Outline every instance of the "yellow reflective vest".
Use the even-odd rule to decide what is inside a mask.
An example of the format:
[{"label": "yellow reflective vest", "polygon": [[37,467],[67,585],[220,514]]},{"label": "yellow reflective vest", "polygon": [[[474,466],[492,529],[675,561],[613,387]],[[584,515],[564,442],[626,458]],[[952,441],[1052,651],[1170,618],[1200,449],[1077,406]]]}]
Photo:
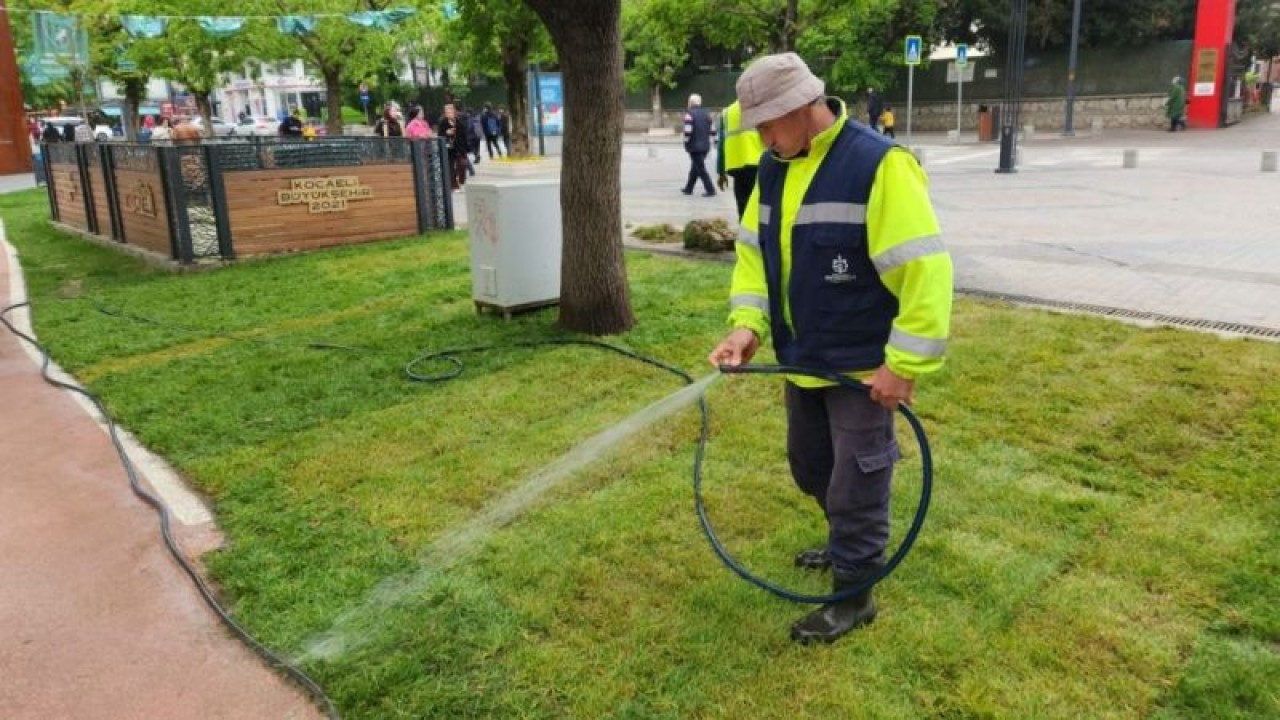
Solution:
[{"label": "yellow reflective vest", "polygon": [[[842,292],[841,268],[833,267],[830,276],[793,278],[793,231],[797,224],[821,223],[821,234],[857,233],[866,237],[859,251],[898,305],[885,334],[883,362],[896,374],[910,380],[941,368],[949,334],[952,295],[952,263],[941,241],[940,230],[928,196],[928,178],[910,153],[894,145],[875,164],[866,205],[839,207],[809,199],[832,194],[808,191],[848,119],[844,103],[834,99],[827,102],[838,117],[832,125],[813,138],[807,154],[790,160],[775,157],[761,167],[761,176],[744,213],[735,248],[737,256],[732,282],[729,321],[732,326],[749,328],[762,339],[771,336],[771,317],[779,312],[794,341],[810,322],[804,318],[798,324],[792,316],[793,282],[807,284],[796,292],[827,292],[820,287],[814,291],[813,283],[830,284],[832,292]],[[780,194],[761,205],[761,187],[777,186],[770,173],[785,173]],[[870,376],[876,366],[828,368],[862,377]],[[778,243],[768,249],[776,276],[771,284],[761,243]],[[806,388],[831,383],[800,375],[790,380]],[[762,214],[771,231],[761,238]],[[770,286],[778,287],[777,298],[770,298]],[[822,173],[837,178],[843,173]],[[848,221],[847,231],[839,223]]]},{"label": "yellow reflective vest", "polygon": [[758,131],[753,128],[745,129],[740,127],[740,104],[736,101],[722,111],[720,118],[719,139],[719,152],[717,162],[717,174],[725,174],[729,171],[737,170],[745,167],[758,165],[765,148]]}]

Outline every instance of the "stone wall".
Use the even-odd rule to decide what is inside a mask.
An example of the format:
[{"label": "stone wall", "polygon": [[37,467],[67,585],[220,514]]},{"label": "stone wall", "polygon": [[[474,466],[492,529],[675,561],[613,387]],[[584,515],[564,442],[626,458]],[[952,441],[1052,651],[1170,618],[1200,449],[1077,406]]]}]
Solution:
[{"label": "stone wall", "polygon": [[[1076,97],[1073,113],[1073,127],[1078,130],[1092,128],[1095,119],[1100,120],[1103,128],[1158,128],[1168,124],[1164,112],[1165,94],[1143,94],[1141,95]],[[954,101],[948,102],[933,101],[913,103],[912,131],[941,132],[956,129],[956,105]],[[1022,106],[1021,125],[1031,124],[1038,130],[1063,130],[1065,97],[1025,100]],[[961,123],[963,132],[976,132],[979,105],[999,107],[1000,100],[972,100],[965,98],[963,105]],[[633,133],[645,132],[651,125],[652,111],[626,110],[623,130]],[[682,131],[683,109],[663,110],[663,126],[678,134]],[[905,105],[894,103],[898,131],[901,135],[906,128]],[[864,106],[851,104],[848,111],[854,118],[865,121]],[[709,111],[717,115],[721,109],[708,107]]]},{"label": "stone wall", "polygon": [[[1164,112],[1165,94],[1076,98],[1073,111],[1073,129],[1090,129],[1096,120],[1100,120],[1102,128],[1157,128],[1168,124]],[[1033,126],[1038,130],[1062,130],[1064,125],[1065,98],[1047,98],[1023,101],[1020,124]],[[913,104],[912,131],[937,132],[956,129],[956,103],[952,101]],[[999,107],[999,101],[974,101],[964,100],[961,117],[962,131],[976,131],[978,106]],[[905,125],[905,106],[895,106],[899,135],[903,132]]]}]

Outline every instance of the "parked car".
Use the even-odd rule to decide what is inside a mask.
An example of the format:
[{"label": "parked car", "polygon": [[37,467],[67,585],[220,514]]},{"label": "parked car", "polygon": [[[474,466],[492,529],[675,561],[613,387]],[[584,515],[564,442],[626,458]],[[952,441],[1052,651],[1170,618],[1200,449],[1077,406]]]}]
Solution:
[{"label": "parked car", "polygon": [[[53,125],[61,130],[65,125],[70,125],[77,128],[85,122],[84,118],[77,116],[56,116],[43,118],[42,122]],[[104,123],[99,123],[91,127],[91,137],[100,142],[104,142],[119,134],[115,130],[111,125]]]},{"label": "parked car", "polygon": [[272,117],[268,116],[254,116],[242,120],[238,126],[238,133],[242,135],[269,136],[274,136],[278,135],[279,121]]},{"label": "parked car", "polygon": [[[227,122],[220,118],[213,118],[209,123],[212,129],[214,137],[226,137],[236,135],[236,126]],[[200,129],[203,134],[205,122],[201,116],[191,116],[188,121],[191,124]]]}]

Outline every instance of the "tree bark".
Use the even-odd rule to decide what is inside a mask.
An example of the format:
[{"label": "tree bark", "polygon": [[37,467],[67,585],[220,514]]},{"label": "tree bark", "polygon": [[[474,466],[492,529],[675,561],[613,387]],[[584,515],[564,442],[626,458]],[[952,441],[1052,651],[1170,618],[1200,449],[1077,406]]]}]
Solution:
[{"label": "tree bark", "polygon": [[512,156],[526,156],[530,154],[528,129],[529,125],[528,72],[528,43],[522,41],[518,43],[504,44],[503,53],[503,77],[507,87],[507,97],[509,109],[508,120],[511,126],[511,146],[508,150]]},{"label": "tree bark", "polygon": [[139,79],[131,77],[124,81],[125,97],[125,106],[123,116],[123,126],[126,140],[130,142],[136,142],[138,138],[139,112],[140,104],[146,89],[146,84]]},{"label": "tree bark", "polygon": [[326,132],[328,137],[336,137],[341,135],[343,130],[341,114],[342,106],[340,72],[338,68],[326,66],[321,68],[326,88]]},{"label": "tree bark", "polygon": [[652,128],[661,128],[664,126],[663,117],[663,109],[661,95],[661,85],[656,83],[652,86],[651,95],[651,104],[652,116],[650,126]]},{"label": "tree bark", "polygon": [[630,329],[636,322],[630,306],[621,235],[620,182],[623,112],[623,54],[620,29],[621,0],[525,0],[547,27],[557,51],[564,84],[564,133],[561,181],[563,247],[559,325],[566,329],[594,335],[617,334]]},{"label": "tree bark", "polygon": [[211,91],[197,91],[193,90],[192,94],[195,96],[197,109],[198,114],[205,120],[201,129],[201,135],[204,137],[215,137],[212,124],[212,109],[210,97]]}]

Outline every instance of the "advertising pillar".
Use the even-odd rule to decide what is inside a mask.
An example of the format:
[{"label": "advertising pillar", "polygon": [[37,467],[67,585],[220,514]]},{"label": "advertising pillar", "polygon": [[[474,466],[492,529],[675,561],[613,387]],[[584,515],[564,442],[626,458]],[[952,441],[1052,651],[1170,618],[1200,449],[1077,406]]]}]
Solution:
[{"label": "advertising pillar", "polygon": [[1197,7],[1197,17],[1191,64],[1186,83],[1188,102],[1187,119],[1189,127],[1202,128],[1216,128],[1222,126],[1224,104],[1229,97],[1230,88],[1226,87],[1226,64],[1233,33],[1236,0],[1199,0]]},{"label": "advertising pillar", "polygon": [[0,174],[32,172],[32,159],[13,39],[5,0],[0,0]]}]

